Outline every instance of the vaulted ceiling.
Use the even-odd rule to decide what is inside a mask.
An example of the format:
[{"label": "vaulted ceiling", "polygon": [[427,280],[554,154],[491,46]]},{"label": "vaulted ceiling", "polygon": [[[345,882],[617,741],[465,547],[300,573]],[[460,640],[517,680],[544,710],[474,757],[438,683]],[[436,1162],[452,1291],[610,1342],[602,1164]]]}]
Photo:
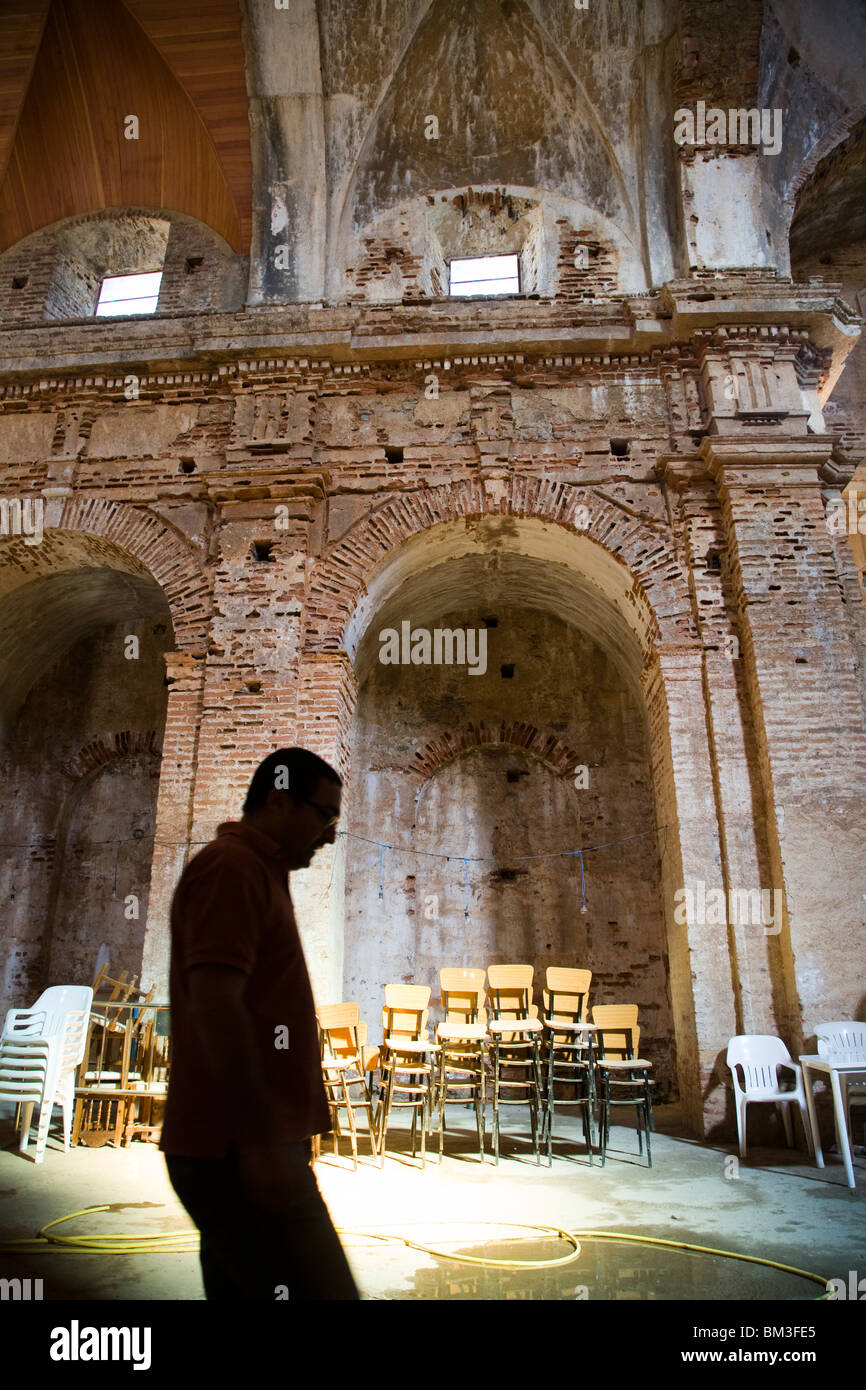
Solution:
[{"label": "vaulted ceiling", "polygon": [[[184,212],[211,226],[237,251],[248,250],[251,235],[252,167],[241,23],[237,0],[37,0],[4,0],[0,40],[0,251],[44,225],[107,208],[148,207]],[[138,139],[127,138],[128,116],[138,118]]]}]

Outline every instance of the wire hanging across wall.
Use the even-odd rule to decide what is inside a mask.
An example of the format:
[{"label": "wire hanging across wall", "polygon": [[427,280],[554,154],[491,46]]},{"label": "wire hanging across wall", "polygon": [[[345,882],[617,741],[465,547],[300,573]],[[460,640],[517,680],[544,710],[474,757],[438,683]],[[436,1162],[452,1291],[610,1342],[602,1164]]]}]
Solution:
[{"label": "wire hanging across wall", "polygon": [[[430,851],[412,848],[403,848],[346,830],[339,830],[337,835],[375,846],[378,851],[378,899],[384,901],[384,856],[386,851],[397,854],[462,863],[464,880],[464,918],[467,923],[470,917],[471,891],[468,866],[472,863],[499,863],[498,856],[470,856],[455,851]],[[580,914],[585,915],[588,909],[588,899],[584,856],[590,853],[610,848],[665,831],[665,842],[662,848],[662,859],[665,853],[667,824],[656,828],[617,839],[576,849],[555,851],[528,855],[508,856],[512,862],[523,862],[557,858],[577,858],[580,871]]]}]

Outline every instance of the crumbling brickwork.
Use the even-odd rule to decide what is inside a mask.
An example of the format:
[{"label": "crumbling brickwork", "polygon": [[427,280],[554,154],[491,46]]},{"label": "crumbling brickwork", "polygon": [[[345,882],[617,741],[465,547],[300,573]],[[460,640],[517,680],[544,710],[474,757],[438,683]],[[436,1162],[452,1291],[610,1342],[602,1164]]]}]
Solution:
[{"label": "crumbling brickwork", "polygon": [[[863,989],[849,965],[864,935],[863,824],[866,753],[866,551],[849,498],[862,474],[862,231],[843,233],[824,204],[854,207],[863,152],[854,62],[803,42],[801,5],[627,6],[601,26],[564,0],[546,6],[484,4],[418,8],[352,25],[353,6],[313,5],[292,16],[291,53],[281,11],[260,6],[246,27],[247,66],[226,74],[226,112],[185,69],[148,180],[125,145],[112,170],[137,179],[135,206],[93,204],[93,170],[57,197],[19,158],[6,201],[28,233],[0,255],[0,758],[9,788],[2,832],[0,1007],[27,1002],[46,984],[85,976],[103,941],[114,965],[166,990],[171,894],[188,857],[239,809],[253,769],[272,748],[299,743],[329,759],[344,778],[344,834],[291,884],[318,999],[358,998],[375,1037],[383,984],[416,978],[438,994],[438,968],[528,959],[540,990],[547,963],[592,968],[594,1002],[636,1002],[662,1097],[679,1097],[695,1132],[731,1124],[723,1052],[734,1033],[774,1032],[802,1051],[820,1019],[857,1017]],[[785,108],[779,156],[733,141],[676,147],[675,107]],[[156,314],[94,321],[101,278],[152,265],[164,271]],[[519,257],[520,293],[507,297],[450,298],[450,261],[501,252]],[[425,656],[424,633],[485,634],[486,666]],[[174,207],[163,206],[168,135],[181,141],[191,120],[203,162],[178,163]],[[192,59],[161,35],[161,83]],[[386,633],[398,634],[399,660],[382,660]]]}]

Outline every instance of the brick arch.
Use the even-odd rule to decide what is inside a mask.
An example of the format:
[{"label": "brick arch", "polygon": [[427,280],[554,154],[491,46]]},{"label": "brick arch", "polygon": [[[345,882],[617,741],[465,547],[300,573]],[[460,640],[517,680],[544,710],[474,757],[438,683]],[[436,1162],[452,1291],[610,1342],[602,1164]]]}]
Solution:
[{"label": "brick arch", "polygon": [[170,607],[176,648],[181,650],[205,651],[210,614],[210,585],[204,570],[194,555],[191,544],[169,521],[146,508],[102,499],[86,500],[73,495],[65,501],[59,519],[50,523],[53,529],[81,532],[104,538],[130,554],[142,564],[162,590]]},{"label": "brick arch", "polygon": [[448,730],[416,751],[410,769],[428,780],[443,767],[468,752],[481,747],[509,747],[527,753],[545,764],[553,771],[561,774],[570,773],[581,764],[578,754],[551,733],[545,733],[526,721],[512,720],[488,726],[482,721],[476,724],[471,722],[456,730]]},{"label": "brick arch", "polygon": [[[358,523],[323,554],[312,569],[303,652],[308,654],[342,650],[347,623],[375,568],[406,541],[432,527],[465,518],[504,516],[550,522],[596,543],[627,571],[631,601],[637,604],[643,598],[651,610],[655,639],[670,643],[693,637],[687,578],[677,558],[671,554],[667,527],[657,527],[608,501],[592,489],[535,477],[512,477],[494,495],[475,479],[396,495]],[[588,527],[576,524],[577,508],[587,505],[591,519]]]},{"label": "brick arch", "polygon": [[127,731],[117,732],[112,736],[95,738],[86,744],[71,758],[60,765],[60,773],[72,783],[78,783],[97,770],[124,758],[145,755],[161,758],[158,731],[152,730],[135,732]]}]

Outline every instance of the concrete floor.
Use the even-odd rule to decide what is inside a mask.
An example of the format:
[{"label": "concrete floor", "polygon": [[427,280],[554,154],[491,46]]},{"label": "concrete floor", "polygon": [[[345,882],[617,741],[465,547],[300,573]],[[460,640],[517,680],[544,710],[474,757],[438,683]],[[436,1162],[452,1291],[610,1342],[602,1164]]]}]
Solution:
[{"label": "concrete floor", "polygon": [[[551,1260],[569,1253],[565,1240],[511,1227],[511,1221],[559,1228],[635,1233],[755,1255],[847,1282],[849,1270],[863,1273],[866,1226],[866,1159],[860,1151],[854,1163],[859,1187],[849,1191],[838,1155],[825,1153],[827,1168],[818,1171],[800,1151],[759,1147],[737,1166],[732,1146],[711,1147],[684,1136],[675,1106],[658,1108],[651,1171],[637,1154],[636,1133],[626,1127],[614,1128],[606,1166],[589,1168],[575,1120],[557,1116],[557,1154],[552,1169],[536,1166],[516,1116],[510,1116],[499,1167],[476,1159],[471,1112],[454,1107],[445,1162],[413,1163],[399,1133],[382,1171],[364,1143],[357,1174],[345,1145],[336,1159],[326,1147],[315,1169],[365,1299],[544,1299],[811,1300],[822,1295],[821,1286],[791,1275],[729,1259],[584,1238],[577,1261],[541,1270],[488,1269],[447,1260],[360,1233],[401,1234],[417,1242],[490,1259]],[[167,1181],[164,1160],[154,1145],[136,1143],[127,1149],[77,1147],[65,1156],[55,1131],[41,1166],[17,1152],[8,1112],[0,1126],[0,1170],[0,1240],[30,1236],[49,1220],[97,1204],[111,1204],[113,1210],[69,1222],[66,1233],[177,1231],[191,1226]],[[45,1300],[195,1300],[203,1298],[197,1255],[115,1255],[57,1252],[23,1255],[0,1251],[0,1277],[42,1277]]]}]

